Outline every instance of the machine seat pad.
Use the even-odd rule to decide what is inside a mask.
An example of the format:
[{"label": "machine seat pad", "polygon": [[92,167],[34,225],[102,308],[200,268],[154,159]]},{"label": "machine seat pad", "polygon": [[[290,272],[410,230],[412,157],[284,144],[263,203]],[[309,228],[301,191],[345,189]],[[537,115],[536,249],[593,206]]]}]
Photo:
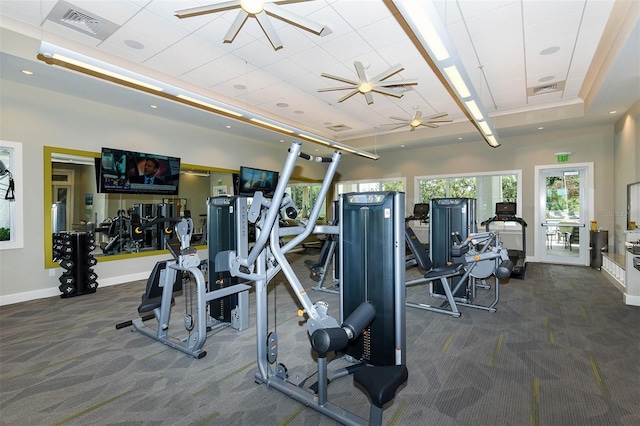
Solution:
[{"label": "machine seat pad", "polygon": [[[138,308],[138,313],[144,313],[152,311],[157,308],[161,307],[161,296],[153,298],[146,298],[144,294],[142,297],[142,301]],[[172,297],[171,303],[174,304],[174,298]]]},{"label": "machine seat pad", "polygon": [[360,369],[354,373],[354,382],[361,386],[366,392],[371,400],[372,404],[380,408],[385,404],[393,399],[398,388],[408,380],[408,371],[406,365],[392,365],[390,366],[378,366],[368,367]]},{"label": "machine seat pad", "polygon": [[435,279],[444,277],[445,278],[460,275],[463,269],[464,265],[462,264],[454,264],[450,265],[436,268],[434,268],[424,275],[424,278],[431,279]]}]

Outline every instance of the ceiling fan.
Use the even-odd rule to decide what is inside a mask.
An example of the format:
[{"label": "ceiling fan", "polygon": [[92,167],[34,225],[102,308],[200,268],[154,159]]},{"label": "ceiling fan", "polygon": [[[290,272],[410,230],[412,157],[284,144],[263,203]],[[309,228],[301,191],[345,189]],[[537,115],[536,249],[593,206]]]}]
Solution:
[{"label": "ceiling fan", "polygon": [[347,83],[349,85],[322,89],[318,89],[318,92],[322,92],[342,90],[350,90],[352,91],[337,101],[342,102],[358,93],[364,94],[366,100],[369,105],[373,103],[373,97],[371,92],[376,92],[385,95],[401,98],[404,94],[394,90],[394,87],[401,86],[414,85],[418,84],[417,80],[399,80],[387,81],[385,80],[403,70],[403,66],[399,64],[372,78],[368,78],[363,65],[360,61],[355,61],[354,64],[359,81],[324,73],[320,76]]},{"label": "ceiling fan", "polygon": [[[248,18],[252,17],[256,19],[275,50],[277,50],[283,47],[282,43],[269,17],[273,16],[314,33],[318,35],[325,29],[324,25],[316,23],[304,17],[289,11],[277,4],[283,3],[290,3],[291,0],[268,1],[258,0],[231,0],[209,5],[185,9],[176,11],[175,14],[180,19],[186,18],[235,9],[240,8],[239,12],[225,36],[224,42],[229,43],[233,41]],[[309,0],[297,0],[299,2]]]},{"label": "ceiling fan", "polygon": [[389,130],[394,130],[408,125],[411,126],[410,131],[415,131],[416,128],[422,125],[428,127],[435,128],[439,127],[439,123],[453,122],[453,119],[441,119],[449,114],[447,113],[440,113],[422,118],[422,112],[416,109],[415,109],[411,119],[409,119],[391,116],[390,119],[398,121],[402,123],[387,123],[382,125],[396,126]]}]

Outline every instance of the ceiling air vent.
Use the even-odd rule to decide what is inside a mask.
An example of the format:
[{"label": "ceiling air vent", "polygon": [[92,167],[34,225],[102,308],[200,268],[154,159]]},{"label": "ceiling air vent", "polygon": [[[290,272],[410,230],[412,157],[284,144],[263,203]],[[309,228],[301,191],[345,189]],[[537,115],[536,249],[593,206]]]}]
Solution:
[{"label": "ceiling air vent", "polygon": [[103,41],[119,28],[117,25],[105,19],[91,15],[86,11],[72,5],[64,1],[58,1],[47,17],[46,20],[72,29]]},{"label": "ceiling air vent", "polygon": [[347,130],[353,129],[352,128],[348,126],[343,124],[338,124],[340,125],[335,125],[327,127],[330,130],[337,132]]},{"label": "ceiling air vent", "polygon": [[542,85],[541,86],[531,87],[527,89],[527,96],[532,96],[551,93],[556,92],[560,92],[564,91],[566,81],[561,81],[559,82]]},{"label": "ceiling air vent", "polygon": [[62,22],[68,25],[89,33],[95,36],[97,34],[104,28],[105,24],[99,20],[83,13],[77,10],[69,9],[64,15],[61,19]]}]

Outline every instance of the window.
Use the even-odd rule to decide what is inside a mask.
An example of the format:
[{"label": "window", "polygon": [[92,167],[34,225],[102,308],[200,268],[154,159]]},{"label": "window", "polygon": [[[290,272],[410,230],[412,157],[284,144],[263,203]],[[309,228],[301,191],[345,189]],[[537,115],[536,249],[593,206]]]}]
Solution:
[{"label": "window", "polygon": [[[291,196],[295,206],[299,209],[298,214],[298,219],[304,219],[308,218],[312,208],[314,206],[321,188],[321,184],[291,184],[286,188],[286,192]],[[318,220],[321,221],[326,219],[326,200],[324,200],[318,216]]]},{"label": "window", "polygon": [[416,177],[416,201],[422,203],[429,203],[432,198],[476,198],[478,216],[476,219],[480,222],[495,215],[495,203],[500,202],[517,202],[518,215],[521,215],[521,171],[504,171],[502,172],[490,172],[481,174],[448,176],[430,176]]},{"label": "window", "polygon": [[370,180],[354,181],[349,181],[337,184],[336,188],[336,192],[338,195],[352,192],[364,192],[387,191],[405,192],[406,182],[406,178],[393,178],[389,179]]},{"label": "window", "polygon": [[0,160],[4,166],[0,168],[0,249],[14,249],[23,247],[23,224],[22,207],[23,203],[22,199],[24,195],[22,189],[22,145],[18,143],[12,142],[0,141]]}]

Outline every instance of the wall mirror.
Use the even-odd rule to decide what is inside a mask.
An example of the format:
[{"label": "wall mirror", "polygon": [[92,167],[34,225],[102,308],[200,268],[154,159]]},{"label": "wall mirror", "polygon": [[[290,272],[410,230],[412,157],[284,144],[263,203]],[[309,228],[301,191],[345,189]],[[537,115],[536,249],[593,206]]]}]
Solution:
[{"label": "wall mirror", "polygon": [[98,192],[98,180],[96,170],[96,161],[101,155],[96,152],[50,147],[44,147],[45,268],[54,268],[59,265],[53,261],[52,234],[59,232],[95,232],[96,247],[92,254],[101,261],[122,259],[134,256],[154,255],[164,252],[164,237],[161,227],[151,227],[146,230],[142,241],[133,242],[130,236],[132,218],[139,218],[143,223],[161,215],[165,217],[183,216],[188,209],[194,222],[194,236],[191,242],[201,250],[206,243],[206,201],[208,197],[233,193],[233,174],[237,171],[181,163],[179,192],[176,196],[128,194],[107,194]]},{"label": "wall mirror", "polygon": [[[115,260],[137,256],[156,255],[164,252],[163,237],[161,230],[153,227],[145,231],[143,242],[134,244],[129,236],[131,220],[134,213],[143,221],[152,219],[159,215],[166,217],[182,216],[188,210],[194,222],[194,236],[191,243],[203,251],[206,245],[206,201],[209,196],[234,195],[233,176],[238,171],[182,163],[180,169],[180,181],[178,196],[99,193],[96,166],[100,153],[96,152],[44,146],[45,268],[55,268],[59,266],[53,259],[53,234],[59,232],[95,232],[96,247],[92,254],[101,261]],[[299,209],[298,220],[304,223],[319,192],[320,183],[297,176],[287,188]],[[321,224],[327,219],[326,199],[318,217]]]}]

